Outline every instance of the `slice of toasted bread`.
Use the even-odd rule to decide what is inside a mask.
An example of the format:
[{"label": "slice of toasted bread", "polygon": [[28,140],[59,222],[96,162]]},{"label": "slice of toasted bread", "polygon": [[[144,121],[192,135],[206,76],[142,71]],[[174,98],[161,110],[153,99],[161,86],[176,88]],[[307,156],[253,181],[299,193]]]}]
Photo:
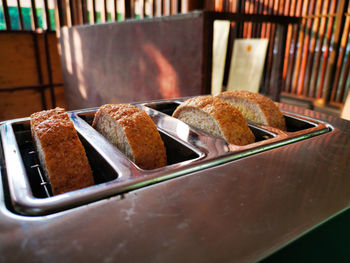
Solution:
[{"label": "slice of toasted bread", "polygon": [[93,123],[93,127],[103,135],[122,152],[132,161],[142,169],[154,169],[167,165],[166,151],[164,144],[154,123],[147,113],[132,105],[128,104],[107,104],[100,107],[100,108],[96,113]]},{"label": "slice of toasted bread", "polygon": [[284,117],[282,113],[274,102],[268,98],[260,94],[242,90],[236,90],[234,91],[228,91],[218,94],[216,97],[224,100],[230,103],[239,109],[245,118],[255,123],[270,126],[282,130],[286,131],[286,125]]},{"label": "slice of toasted bread", "polygon": [[42,167],[46,176],[50,182],[53,194],[55,195],[83,188],[94,184],[92,173],[84,148],[68,115],[62,108],[57,108],[51,110],[38,112],[31,115],[31,131]]},{"label": "slice of toasted bread", "polygon": [[244,145],[255,142],[255,138],[242,114],[234,107],[227,102],[211,96],[204,96],[202,97],[198,97],[192,98],[186,101],[175,110],[173,117],[177,118],[190,125],[212,135],[223,139],[230,143],[237,145]]}]

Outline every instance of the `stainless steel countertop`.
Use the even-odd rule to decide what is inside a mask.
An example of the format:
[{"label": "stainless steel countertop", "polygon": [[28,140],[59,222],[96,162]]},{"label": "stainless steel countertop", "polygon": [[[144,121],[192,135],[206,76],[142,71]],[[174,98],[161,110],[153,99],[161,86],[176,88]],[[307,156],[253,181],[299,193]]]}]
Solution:
[{"label": "stainless steel countertop", "polygon": [[115,262],[252,262],[270,254],[348,207],[350,203],[350,133],[350,122],[333,117],[283,104],[283,109],[330,123],[335,129],[331,132],[217,166],[149,186],[120,195],[61,212],[45,216],[21,216],[9,212],[4,203],[3,187],[0,187],[0,261],[13,262]]}]

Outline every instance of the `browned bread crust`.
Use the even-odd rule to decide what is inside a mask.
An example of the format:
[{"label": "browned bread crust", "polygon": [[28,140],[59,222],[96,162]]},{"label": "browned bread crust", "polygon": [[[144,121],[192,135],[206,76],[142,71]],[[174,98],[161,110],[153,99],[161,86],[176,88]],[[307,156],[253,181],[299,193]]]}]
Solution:
[{"label": "browned bread crust", "polygon": [[143,169],[155,169],[167,165],[166,152],[164,144],[154,123],[147,113],[132,105],[126,104],[107,104],[100,107],[100,109],[96,112],[93,124],[93,127],[96,129],[117,147],[138,166]]},{"label": "browned bread crust", "polygon": [[244,117],[250,120],[259,124],[267,125],[282,130],[286,130],[286,125],[285,120],[282,113],[274,102],[268,98],[260,94],[248,91],[242,90],[236,90],[234,91],[228,91],[218,94],[217,97],[227,101],[238,108],[242,113]]},{"label": "browned bread crust", "polygon": [[[239,111],[229,103],[217,98],[210,96],[204,96],[200,97],[195,97],[187,100],[177,108],[173,114],[173,117],[177,118],[195,127],[203,130],[213,135],[224,139],[228,142],[237,145],[244,145],[255,142],[255,138],[248,125],[245,119]],[[184,115],[190,116],[188,118]]]},{"label": "browned bread crust", "polygon": [[84,148],[78,137],[77,133],[67,113],[61,108],[57,108],[51,110],[38,112],[31,115],[30,119],[32,135],[34,139],[40,160],[46,176],[50,181],[53,193],[55,195],[83,188],[94,184],[93,177]]}]

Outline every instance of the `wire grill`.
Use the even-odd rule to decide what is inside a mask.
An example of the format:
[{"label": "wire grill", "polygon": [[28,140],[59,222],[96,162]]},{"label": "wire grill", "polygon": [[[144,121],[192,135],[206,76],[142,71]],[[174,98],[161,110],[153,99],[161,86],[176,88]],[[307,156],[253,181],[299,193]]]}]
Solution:
[{"label": "wire grill", "polygon": [[[49,183],[45,180],[41,172],[40,165],[38,164],[36,164],[29,167],[34,170],[38,175],[40,179],[40,186],[42,186],[46,194],[46,197],[49,197],[53,195],[49,192],[48,188]],[[36,154],[35,150],[28,153],[31,154]]]},{"label": "wire grill", "polygon": [[37,198],[46,198],[52,196],[51,186],[44,174],[41,166],[37,156],[37,153],[34,146],[29,128],[25,125],[14,125],[15,134],[24,165],[32,192],[33,196]]}]

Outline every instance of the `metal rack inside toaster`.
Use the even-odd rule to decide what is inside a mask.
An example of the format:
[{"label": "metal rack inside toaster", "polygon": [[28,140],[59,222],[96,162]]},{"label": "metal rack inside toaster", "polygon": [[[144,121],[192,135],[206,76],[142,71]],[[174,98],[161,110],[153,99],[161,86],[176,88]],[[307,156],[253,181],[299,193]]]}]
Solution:
[{"label": "metal rack inside toaster", "polygon": [[[167,149],[168,159],[168,165],[159,169],[149,170],[142,170],[120,152],[90,125],[97,108],[73,111],[69,113],[85,149],[94,174],[96,185],[56,196],[51,196],[50,188],[40,176],[45,179],[37,163],[32,163],[31,158],[35,157],[34,150],[27,147],[32,143],[30,133],[29,118],[8,121],[1,124],[0,129],[6,167],[6,173],[12,208],[15,212],[25,215],[42,215],[64,210],[148,185],[215,166],[264,151],[325,133],[331,130],[330,125],[316,120],[288,113],[284,113],[288,128],[286,132],[271,128],[248,123],[256,138],[256,142],[245,146],[237,146],[228,144],[224,141],[192,128],[178,120],[171,117],[172,112],[182,101],[178,99],[147,102],[134,104],[146,112],[155,123],[161,135]],[[33,179],[32,174],[35,169],[40,170],[36,173],[39,178]],[[24,151],[29,149],[28,154]],[[34,169],[30,167],[34,165]]]},{"label": "metal rack inside toaster", "polygon": [[13,128],[22,159],[26,172],[33,196],[37,198],[46,198],[52,196],[52,193],[49,182],[45,176],[39,161],[37,153],[33,143],[30,130],[28,126],[23,124],[13,124],[12,127]]}]

